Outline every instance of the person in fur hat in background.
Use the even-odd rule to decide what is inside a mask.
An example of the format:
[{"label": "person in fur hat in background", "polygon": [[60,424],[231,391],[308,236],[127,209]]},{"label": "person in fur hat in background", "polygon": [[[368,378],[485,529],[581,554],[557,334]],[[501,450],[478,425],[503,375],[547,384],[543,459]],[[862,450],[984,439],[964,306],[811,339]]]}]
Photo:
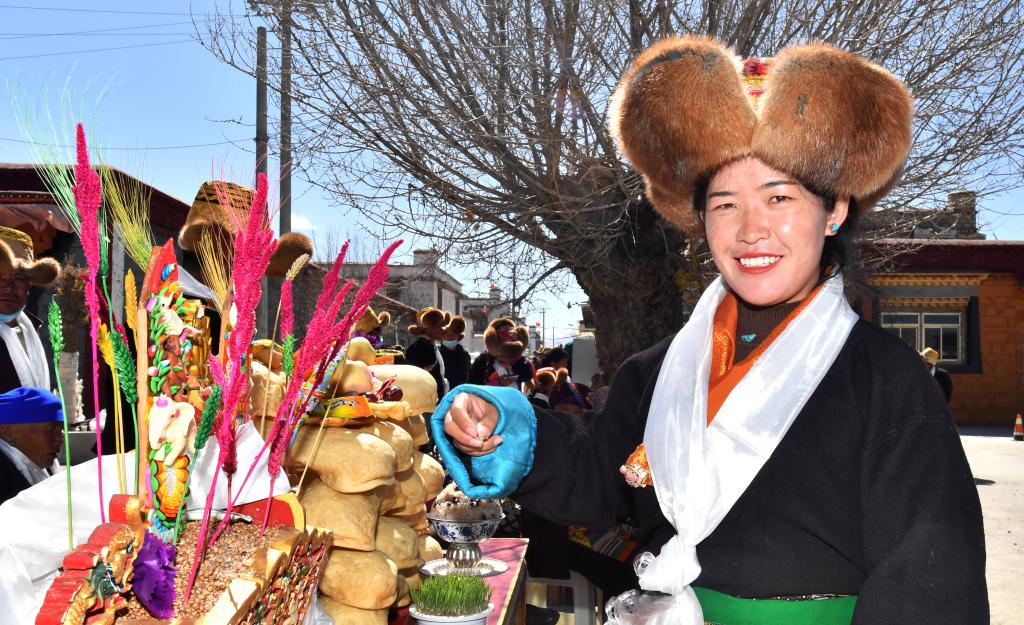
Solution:
[{"label": "person in fur hat in background", "polygon": [[897,337],[857,317],[843,289],[856,273],[856,223],[899,181],[913,138],[913,99],[902,81],[867,59],[819,42],[785,48],[773,59],[741,59],[725,45],[709,37],[672,37],[650,47],[626,70],[609,102],[608,123],[615,144],[644,181],[647,201],[670,223],[705,241],[720,276],[707,287],[680,332],[626,360],[616,371],[603,412],[579,415],[539,408],[509,389],[467,385],[444,398],[431,418],[435,442],[450,473],[466,496],[513,497],[524,509],[557,523],[605,529],[628,517],[637,523],[637,590],[609,601],[609,625],[669,625],[801,623],[820,625],[912,625],[989,623],[985,541],[979,496],[949,409],[917,354]]},{"label": "person in fur hat in background", "polygon": [[439,351],[444,367],[444,376],[448,383],[449,390],[467,382],[469,377],[471,362],[471,357],[460,342],[465,337],[466,323],[463,317],[457,315],[452,317],[442,330]]},{"label": "person in fur hat in background", "polygon": [[375,349],[381,349],[384,345],[383,336],[384,328],[390,324],[391,318],[390,313],[383,311],[378,314],[368,307],[365,313],[353,327],[351,335],[353,338],[358,337],[366,338]]},{"label": "person in fur hat in background", "polygon": [[425,307],[416,314],[416,322],[408,327],[408,332],[418,338],[405,349],[405,363],[419,367],[430,372],[436,383],[439,400],[449,390],[448,381],[445,376],[445,364],[440,352],[440,345],[445,328],[451,321],[451,314],[434,307]]},{"label": "person in fur hat in background", "polygon": [[49,286],[60,274],[59,264],[51,258],[35,258],[33,240],[26,232],[0,226],[0,347],[0,503],[52,474],[56,469],[56,452],[60,448],[63,417],[60,400],[52,393],[48,359],[37,330],[42,324],[24,311],[31,288]]},{"label": "person in fur hat in background", "polygon": [[49,363],[37,330],[43,323],[24,312],[31,288],[48,286],[56,280],[60,273],[60,265],[52,258],[35,258],[33,241],[29,235],[19,230],[0,227],[0,394],[21,387],[32,387],[47,391],[51,389]]},{"label": "person in fur hat in background", "polygon": [[524,392],[531,391],[535,373],[534,364],[524,355],[530,339],[525,326],[518,326],[509,318],[499,318],[491,321],[485,332],[485,341],[486,351],[477,356],[472,364],[469,377],[469,383],[474,384],[515,388]]},{"label": "person in fur hat in background", "polygon": [[550,397],[555,385],[557,377],[557,371],[551,367],[542,367],[537,370],[535,377],[534,386],[528,397],[531,404],[546,409],[552,408],[550,401]]},{"label": "person in fur hat in background", "polygon": [[556,373],[556,377],[549,396],[549,402],[552,409],[581,415],[588,406],[583,395],[570,378],[568,370],[564,368],[559,368]]}]

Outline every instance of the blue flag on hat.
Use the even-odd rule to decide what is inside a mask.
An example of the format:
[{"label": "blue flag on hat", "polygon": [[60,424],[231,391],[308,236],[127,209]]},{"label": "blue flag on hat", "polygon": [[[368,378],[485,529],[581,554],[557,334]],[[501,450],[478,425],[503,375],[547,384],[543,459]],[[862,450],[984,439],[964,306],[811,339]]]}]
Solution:
[{"label": "blue flag on hat", "polygon": [[63,413],[60,399],[49,391],[30,387],[20,387],[0,395],[0,424],[21,424],[55,422],[63,422]]}]

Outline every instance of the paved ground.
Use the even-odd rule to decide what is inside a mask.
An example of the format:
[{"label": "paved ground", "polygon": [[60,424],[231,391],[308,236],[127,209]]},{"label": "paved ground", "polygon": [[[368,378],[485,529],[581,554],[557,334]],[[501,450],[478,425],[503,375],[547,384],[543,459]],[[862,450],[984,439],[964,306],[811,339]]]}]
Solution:
[{"label": "paved ground", "polygon": [[1024,579],[1024,443],[1012,440],[1011,429],[965,428],[961,432],[961,438],[977,484],[985,521],[987,560],[987,577],[993,625],[1018,625],[1022,622],[1021,609],[1021,584]]}]

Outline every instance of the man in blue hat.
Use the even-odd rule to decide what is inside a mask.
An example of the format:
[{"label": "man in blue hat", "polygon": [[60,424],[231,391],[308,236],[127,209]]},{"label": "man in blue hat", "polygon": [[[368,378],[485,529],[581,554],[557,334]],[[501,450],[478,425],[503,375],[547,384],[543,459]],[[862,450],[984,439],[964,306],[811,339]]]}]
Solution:
[{"label": "man in blue hat", "polygon": [[20,387],[0,395],[0,505],[20,492],[54,474],[58,469],[56,457],[61,445],[63,415],[59,399],[47,390],[28,387]]}]

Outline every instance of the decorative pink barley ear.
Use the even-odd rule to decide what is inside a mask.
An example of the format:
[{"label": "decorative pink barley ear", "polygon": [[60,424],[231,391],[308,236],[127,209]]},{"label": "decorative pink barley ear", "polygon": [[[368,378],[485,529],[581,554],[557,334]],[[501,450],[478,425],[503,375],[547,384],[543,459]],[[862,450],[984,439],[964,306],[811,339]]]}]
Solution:
[{"label": "decorative pink barley ear", "polygon": [[[100,272],[100,262],[98,220],[98,213],[102,197],[100,178],[98,174],[90,165],[84,129],[80,122],[76,128],[77,162],[75,168],[75,181],[73,192],[81,226],[80,236],[88,268],[87,283],[85,296],[90,315],[90,331],[93,372],[93,396],[98,397],[99,362],[97,356],[97,343],[100,313],[97,295],[97,285],[96,278]],[[106,506],[103,495],[102,474],[102,450],[101,427],[99,420],[99,402],[93,402],[94,411],[96,438],[98,482],[101,522],[106,523],[105,512]]]}]

